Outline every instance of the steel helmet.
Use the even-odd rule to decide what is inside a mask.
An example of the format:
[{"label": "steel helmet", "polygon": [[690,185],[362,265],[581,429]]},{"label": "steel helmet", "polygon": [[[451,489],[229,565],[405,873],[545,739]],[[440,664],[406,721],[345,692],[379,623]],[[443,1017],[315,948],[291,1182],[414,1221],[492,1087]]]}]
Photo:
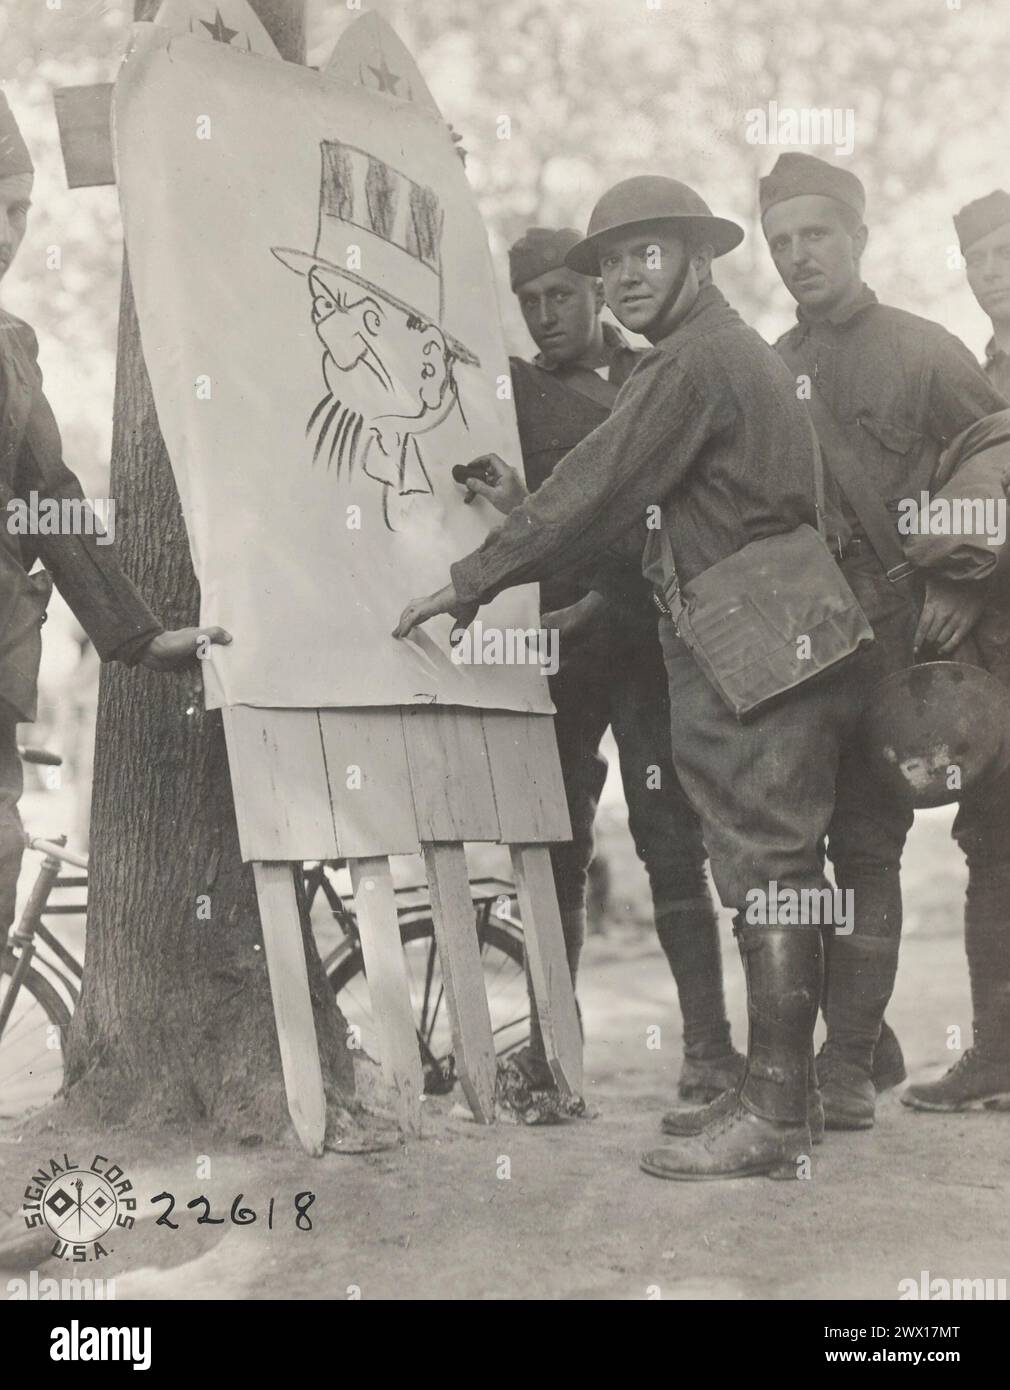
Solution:
[{"label": "steel helmet", "polygon": [[883,680],[873,693],[862,719],[862,753],[877,779],[904,801],[918,808],[933,807],[956,801],[969,791],[1010,768],[1010,690],[985,669],[957,662],[935,661],[900,670]]},{"label": "steel helmet", "polygon": [[703,240],[713,246],[715,257],[725,254],[740,244],[744,236],[743,228],[730,220],[714,216],[701,196],[686,184],[665,176],[643,175],[623,180],[604,193],[593,209],[585,238],[575,245],[565,257],[566,264],[574,271],[588,275],[598,275],[600,243],[613,232],[627,231],[640,224],[658,221],[671,222],[676,232]]}]

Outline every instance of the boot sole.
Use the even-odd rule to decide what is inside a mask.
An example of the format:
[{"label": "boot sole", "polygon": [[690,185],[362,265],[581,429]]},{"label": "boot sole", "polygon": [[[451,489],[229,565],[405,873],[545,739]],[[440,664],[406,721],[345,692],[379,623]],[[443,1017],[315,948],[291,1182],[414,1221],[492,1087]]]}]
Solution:
[{"label": "boot sole", "polygon": [[1000,1112],[1010,1110],[1010,1092],[997,1092],[987,1096],[975,1097],[960,1103],[933,1103],[909,1096],[907,1092],[901,1098],[902,1104],[911,1109],[931,1113],[962,1113],[986,1110]]},{"label": "boot sole", "polygon": [[842,1116],[832,1117],[825,1114],[825,1131],[864,1131],[874,1128],[875,1117],[859,1116]]},{"label": "boot sole", "polygon": [[773,1180],[797,1180],[796,1164],[799,1160],[799,1155],[792,1163],[779,1161],[771,1164],[717,1173],[705,1173],[673,1172],[648,1163],[644,1159],[639,1162],[640,1169],[650,1175],[667,1180],[696,1182],[733,1180],[742,1178],[763,1176]]}]

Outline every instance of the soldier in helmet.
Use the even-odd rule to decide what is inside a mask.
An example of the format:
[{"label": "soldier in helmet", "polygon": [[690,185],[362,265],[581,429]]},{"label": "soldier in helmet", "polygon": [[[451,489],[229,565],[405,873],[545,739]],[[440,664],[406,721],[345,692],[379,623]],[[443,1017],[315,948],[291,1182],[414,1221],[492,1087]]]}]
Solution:
[{"label": "soldier in helmet", "polygon": [[[955,1112],[1010,1097],[1010,776],[1005,775],[962,801],[952,832],[967,858],[969,874],[964,923],[973,1012],[973,1043],[943,1076],[935,1081],[909,1085],[902,1097],[903,1103],[916,1110]],[[1010,194],[998,190],[965,206],[954,218],[971,290],[993,324],[993,337],[986,349],[985,373],[996,389],[1010,399]],[[1010,598],[1004,577],[990,587],[974,634],[984,666],[1010,686]]]},{"label": "soldier in helmet", "polygon": [[[941,451],[962,429],[1005,406],[1004,398],[980,371],[964,345],[936,323],[880,303],[861,277],[861,259],[867,243],[864,187],[855,175],[811,154],[784,153],[760,184],[762,226],[775,267],[797,304],[797,323],[775,345],[802,393],[809,399],[821,439],[842,547],[842,569],[875,630],[881,675],[911,665],[917,653],[947,656],[969,634],[981,611],[980,595],[970,587],[932,576],[924,583],[907,565],[888,574],[868,519],[879,513],[897,543],[896,518],[902,498],[917,498],[930,487]],[[902,913],[899,860],[912,818],[912,808],[869,785],[857,755],[842,761],[835,820],[827,845],[839,887],[853,891],[854,931],[831,938],[825,1008],[827,1039],[817,1065],[828,1128],[863,1129],[873,1125],[876,1093],[905,1077],[900,1050],[883,1020],[897,968]],[[842,456],[853,455],[867,482],[856,486]],[[864,703],[873,688],[866,684],[859,697]]]},{"label": "soldier in helmet", "polygon": [[[621,324],[653,343],[620,391],[609,418],[572,450],[479,549],[454,564],[446,588],[408,604],[393,635],[406,638],[414,626],[444,612],[465,627],[480,605],[505,588],[596,562],[601,553],[631,528],[659,517],[646,542],[642,571],[659,586],[666,578],[669,547],[681,586],[753,542],[815,524],[814,443],[805,406],[783,361],[736,315],[712,280],[711,263],[743,240],[739,225],[713,214],[697,192],[670,178],[646,176],[623,181],[599,199],[586,236],[565,258],[570,269],[602,278],[606,302]],[[724,904],[736,912],[735,930],[744,963],[750,1028],[747,1069],[742,1085],[711,1106],[702,1130],[643,1156],[642,1167],[655,1176],[687,1180],[750,1175],[796,1176],[798,1160],[809,1152],[819,1113],[812,1082],[812,1038],[822,983],[822,937],[818,925],[754,925],[746,912],[752,890],[767,892],[772,882],[817,894],[825,889],[821,843],[834,811],[835,779],[861,684],[875,675],[872,645],[820,680],[801,684],[741,724],[666,615],[659,628],[670,694],[673,759],[682,784],[700,816],[715,883]]]},{"label": "soldier in helmet", "polygon": [[[586,929],[587,875],[593,852],[593,821],[608,767],[598,748],[608,724],[617,743],[631,835],[650,880],[657,934],[676,982],[682,1015],[684,1060],[677,1090],[681,1100],[708,1101],[739,1080],[744,1059],[732,1048],[725,1008],[717,921],[708,886],[700,825],[677,779],[670,755],[670,712],[657,629],[658,614],[640,567],[641,536],[627,565],[618,560],[591,573],[550,576],[541,583],[542,625],[558,629],[563,664],[549,684],[556,709],[555,727],[572,829],[572,841],[552,847],[552,863],[573,984]],[[473,477],[468,487],[508,510],[545,482],[558,462],[606,418],[639,357],[613,325],[602,321],[603,294],[599,279],[574,272],[565,263],[566,254],[582,239],[577,230],[530,228],[509,250],[510,283],[538,352],[532,362],[511,358],[511,373],[525,481],[515,472],[512,496]],[[516,1059],[535,1086],[553,1085],[534,1016],[531,1046]]]},{"label": "soldier in helmet", "polygon": [[[109,536],[94,531],[93,519],[82,534],[19,535],[14,521],[30,497],[75,505],[53,511],[82,517],[83,496],[77,479],[63,462],[58,428],[43,391],[36,336],[28,324],[0,308],[0,517],[0,581],[5,628],[0,629],[0,940],[14,918],[16,887],[24,841],[17,805],[22,791],[22,774],[16,741],[17,720],[34,717],[36,669],[25,670],[24,626],[31,602],[37,602],[36,625],[43,617],[41,602],[49,593],[26,573],[40,559],[90,638],[101,659],[169,670],[192,658],[205,642],[228,643],[232,638],[219,627],[165,631],[120,568]],[[7,100],[0,94],[0,279],[7,274],[26,233],[35,169]]]}]

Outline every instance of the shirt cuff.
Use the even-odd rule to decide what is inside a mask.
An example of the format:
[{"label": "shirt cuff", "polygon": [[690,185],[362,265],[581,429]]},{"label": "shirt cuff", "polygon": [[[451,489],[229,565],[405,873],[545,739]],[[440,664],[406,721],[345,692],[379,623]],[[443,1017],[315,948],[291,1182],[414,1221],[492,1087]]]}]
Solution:
[{"label": "shirt cuff", "polygon": [[105,655],[102,659],[109,661],[114,660],[122,663],[131,668],[139,664],[147,648],[153,639],[165,631],[164,627],[159,624],[153,629],[127,639]]},{"label": "shirt cuff", "polygon": [[479,552],[475,551],[450,566],[450,577],[460,603],[482,604],[489,596],[484,593],[482,582],[482,565]]}]

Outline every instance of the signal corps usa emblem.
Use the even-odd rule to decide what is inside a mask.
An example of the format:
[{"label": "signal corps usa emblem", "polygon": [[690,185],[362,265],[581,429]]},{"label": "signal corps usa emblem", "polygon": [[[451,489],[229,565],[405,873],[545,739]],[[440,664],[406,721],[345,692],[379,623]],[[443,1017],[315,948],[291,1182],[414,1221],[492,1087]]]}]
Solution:
[{"label": "signal corps usa emblem", "polygon": [[26,1190],[22,1211],[27,1229],[46,1227],[56,1239],[51,1254],[55,1257],[74,1262],[97,1260],[111,1253],[112,1246],[104,1243],[115,1237],[116,1230],[131,1230],[135,1221],[136,1201],[131,1183],[121,1166],[97,1154],[86,1168],[64,1156],[61,1161],[51,1158],[34,1173]]}]

